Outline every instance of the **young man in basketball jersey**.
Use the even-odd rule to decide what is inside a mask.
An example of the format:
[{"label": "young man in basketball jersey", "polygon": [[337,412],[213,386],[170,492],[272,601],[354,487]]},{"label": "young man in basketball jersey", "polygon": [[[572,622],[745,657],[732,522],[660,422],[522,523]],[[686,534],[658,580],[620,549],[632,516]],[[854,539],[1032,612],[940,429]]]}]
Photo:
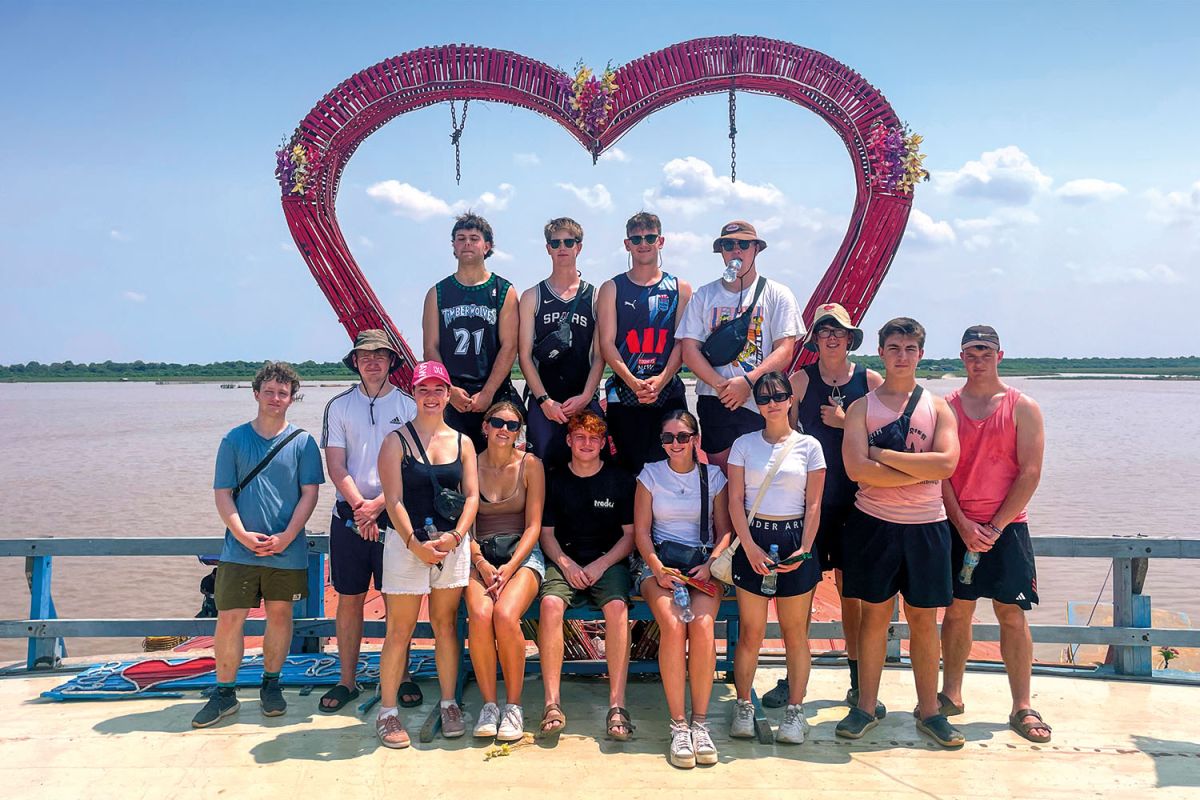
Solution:
[{"label": "young man in basketball jersey", "polygon": [[[793,424],[804,433],[814,436],[821,444],[826,464],[826,476],[821,506],[820,525],[814,547],[823,570],[834,570],[839,593],[843,584],[840,557],[842,529],[854,502],[857,485],[846,475],[842,454],[846,407],[884,383],[881,375],[849,360],[850,351],[857,350],[863,340],[863,332],[853,324],[847,311],[839,303],[826,303],[817,307],[805,348],[818,354],[818,361],[794,373],[790,379],[794,394],[799,400],[793,407]],[[860,604],[857,599],[841,597],[841,618],[844,631],[851,685],[845,702],[852,707],[858,705],[858,635]],[[788,700],[788,680],[782,679],[776,688],[763,695],[763,704],[768,707],[782,707]],[[877,714],[886,710],[877,705]]]},{"label": "young man in basketball jersey", "polygon": [[[768,247],[748,221],[733,221],[723,226],[719,237],[713,242],[713,252],[721,255],[729,280],[718,279],[699,288],[676,330],[684,362],[697,377],[697,415],[700,423],[701,443],[711,462],[724,470],[730,446],[741,435],[764,428],[764,422],[753,397],[752,386],[760,376],[772,371],[788,371],[796,340],[805,333],[793,291],[779,282],[759,277],[756,267],[756,256]],[[728,361],[713,365],[701,349],[722,324],[727,323],[750,311],[744,340],[739,340]]]},{"label": "young man in basketball jersey", "polygon": [[675,341],[675,330],[691,298],[691,285],[661,269],[661,253],[665,243],[660,219],[654,214],[639,212],[627,221],[624,247],[629,254],[630,269],[601,285],[597,304],[600,346],[604,360],[614,372],[606,383],[608,428],[616,449],[616,463],[632,475],[638,475],[645,464],[666,458],[658,438],[662,417],[670,411],[687,408],[684,387],[678,376],[682,355]]},{"label": "young man in basketball jersey", "polygon": [[910,656],[919,704],[914,713],[918,730],[944,747],[962,747],[964,738],[938,709],[937,686],[940,650],[936,614],[952,603],[951,532],[942,499],[941,481],[951,476],[960,457],[955,418],[946,401],[916,384],[916,370],[923,353],[925,330],[917,321],[903,317],[891,320],[879,330],[879,353],[886,370],[883,384],[849,406],[844,427],[843,460],[848,477],[859,484],[855,502],[843,530],[843,595],[862,601],[859,640],[859,702],[837,726],[834,733],[843,738],[859,739],[878,723],[877,701],[895,595],[904,596],[904,615],[910,629]]},{"label": "young man in basketball jersey", "polygon": [[[990,598],[1001,630],[1000,646],[1013,697],[1009,726],[1023,737],[1038,744],[1051,741],[1051,728],[1032,707],[1030,686],[1033,654],[1031,635],[1025,615],[1038,600],[1035,564],[1025,510],[1040,481],[1044,447],[1044,427],[1040,408],[1033,399],[1000,381],[997,368],[1003,357],[998,334],[991,326],[978,325],[968,328],[962,338],[960,355],[966,371],[966,384],[946,398],[957,418],[961,458],[951,479],[941,484],[948,515],[958,534],[952,540],[952,565],[955,569],[954,600],[943,621],[942,636],[944,666],[943,691],[938,698],[945,715],[964,712],[962,682],[972,643],[972,619],[978,597]],[[968,551],[981,554],[968,583],[963,583],[959,570]]]},{"label": "young man in basketball jersey", "polygon": [[549,467],[562,467],[570,458],[570,450],[566,442],[566,420],[575,413],[590,407],[600,414],[596,393],[604,366],[596,330],[596,288],[582,279],[576,264],[583,245],[583,229],[575,220],[563,217],[548,221],[544,230],[547,252],[551,260],[551,276],[523,293],[520,301],[519,360],[528,390],[527,438],[532,451]]},{"label": "young man in basketball jersey", "polygon": [[509,378],[518,350],[518,296],[510,282],[488,270],[484,261],[493,253],[494,241],[491,225],[481,216],[468,212],[457,218],[451,232],[453,253],[458,263],[457,271],[431,288],[424,299],[423,324],[423,359],[444,363],[452,379],[451,397],[445,413],[446,423],[471,438],[478,452],[487,446],[482,431],[483,414],[494,401],[501,399],[519,400]]},{"label": "young man in basketball jersey", "polygon": [[[343,363],[360,377],[361,382],[331,399],[325,408],[321,446],[325,451],[329,477],[336,489],[336,501],[330,524],[330,580],[339,595],[336,620],[340,681],[320,699],[321,712],[334,713],[359,696],[356,673],[363,631],[364,602],[372,582],[377,592],[382,584],[384,533],[391,527],[377,470],[378,454],[385,437],[416,417],[416,404],[408,394],[389,383],[389,374],[402,362],[400,353],[382,329],[361,330]],[[407,675],[407,657],[400,691],[401,703],[409,707],[420,704],[420,688]]]}]

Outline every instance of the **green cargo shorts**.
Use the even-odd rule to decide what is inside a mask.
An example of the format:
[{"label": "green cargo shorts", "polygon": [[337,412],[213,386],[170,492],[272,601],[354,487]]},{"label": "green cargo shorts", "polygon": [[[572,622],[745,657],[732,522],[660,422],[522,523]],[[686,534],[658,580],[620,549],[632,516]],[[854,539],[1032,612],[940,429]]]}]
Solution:
[{"label": "green cargo shorts", "polygon": [[221,561],[217,569],[214,597],[218,611],[257,608],[261,601],[296,601],[307,597],[307,569],[283,569]]},{"label": "green cargo shorts", "polygon": [[608,602],[618,599],[628,603],[631,591],[631,575],[627,561],[622,561],[609,567],[601,576],[596,583],[584,590],[578,590],[571,586],[556,563],[548,561],[539,597],[553,596],[563,599],[569,607],[578,607],[590,602],[599,610]]}]

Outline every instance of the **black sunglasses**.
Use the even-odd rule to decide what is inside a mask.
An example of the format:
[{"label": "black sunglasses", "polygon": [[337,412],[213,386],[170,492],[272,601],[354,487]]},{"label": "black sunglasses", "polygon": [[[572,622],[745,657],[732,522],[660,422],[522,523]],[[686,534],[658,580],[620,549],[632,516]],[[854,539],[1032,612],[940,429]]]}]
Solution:
[{"label": "black sunglasses", "polygon": [[522,423],[516,420],[505,420],[501,418],[493,416],[486,419],[488,425],[497,430],[505,428],[514,433],[520,430]]},{"label": "black sunglasses", "polygon": [[677,442],[681,444],[688,444],[696,434],[684,431],[674,434],[667,432],[661,433],[659,437],[660,442],[665,445],[669,445],[673,442]]},{"label": "black sunglasses", "polygon": [[568,238],[564,239],[552,239],[548,240],[549,246],[553,249],[558,249],[562,245],[569,249],[574,248],[578,242],[578,240],[574,238]]},{"label": "black sunglasses", "polygon": [[720,239],[720,245],[725,252],[733,252],[735,245],[742,251],[748,250],[753,243],[752,241],[746,240]]},{"label": "black sunglasses", "polygon": [[660,234],[646,234],[644,235],[634,235],[627,237],[631,244],[636,246],[640,245],[644,242],[649,245],[655,244],[660,237]]},{"label": "black sunglasses", "polygon": [[757,395],[755,397],[755,403],[758,405],[766,405],[772,402],[786,402],[792,397],[792,393],[785,391],[778,391],[773,393]]}]

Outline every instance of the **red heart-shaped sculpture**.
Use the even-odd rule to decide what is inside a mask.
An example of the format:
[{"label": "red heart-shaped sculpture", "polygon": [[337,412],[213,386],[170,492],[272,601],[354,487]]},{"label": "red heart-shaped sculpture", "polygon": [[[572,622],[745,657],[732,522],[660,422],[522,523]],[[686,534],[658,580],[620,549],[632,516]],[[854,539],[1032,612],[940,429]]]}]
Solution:
[{"label": "red heart-shaped sculpture", "polygon": [[[850,68],[824,54],[786,42],[758,37],[729,36],[690,40],[640,58],[617,69],[610,113],[598,129],[580,127],[571,108],[570,78],[552,67],[518,54],[470,45],[450,45],[420,49],[385,60],[356,74],[328,93],[301,122],[286,150],[300,149],[302,185],[284,180],[283,208],[290,228],[305,261],[351,337],[366,327],[387,329],[411,365],[416,359],[365,279],[346,244],[336,218],[335,203],[341,172],[364,138],[400,114],[444,101],[473,99],[510,103],[555,119],[596,157],[645,117],[683,98],[738,90],[778,96],[814,111],[833,127],[847,147],[854,166],[857,194],[848,229],[832,262],[807,303],[803,317],[810,321],[816,304],[839,301],[858,324],[875,294],[900,243],[911,207],[912,194],[877,179],[867,150],[871,127],[878,123],[891,130],[899,128],[898,118],[883,95]],[[394,376],[403,386],[410,385],[411,368],[405,364]],[[793,368],[814,356],[798,347]]]}]

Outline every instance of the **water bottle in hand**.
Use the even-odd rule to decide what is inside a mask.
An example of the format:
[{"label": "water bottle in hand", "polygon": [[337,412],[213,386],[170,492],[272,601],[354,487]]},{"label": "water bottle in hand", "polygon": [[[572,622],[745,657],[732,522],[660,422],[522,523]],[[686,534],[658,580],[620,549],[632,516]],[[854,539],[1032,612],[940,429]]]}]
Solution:
[{"label": "water bottle in hand", "polygon": [[[773,570],[767,575],[763,577],[760,590],[762,595],[769,596],[775,596],[777,589],[778,573]],[[780,552],[777,544],[772,544],[769,549],[768,558],[769,562],[773,565],[778,563],[780,559]]]},{"label": "water bottle in hand", "polygon": [[[426,536],[426,541],[431,541],[438,537],[438,532],[431,517],[426,517],[423,529]],[[434,565],[439,570],[443,570],[445,565],[440,561]]]},{"label": "water bottle in hand", "polygon": [[691,608],[690,598],[690,594],[686,585],[678,583],[674,585],[673,594],[673,601],[676,606],[681,622],[685,623],[689,623],[696,618]]},{"label": "water bottle in hand", "polygon": [[973,580],[973,572],[980,561],[981,555],[979,552],[967,551],[964,555],[962,568],[959,574],[959,581],[965,585],[970,585]]}]

